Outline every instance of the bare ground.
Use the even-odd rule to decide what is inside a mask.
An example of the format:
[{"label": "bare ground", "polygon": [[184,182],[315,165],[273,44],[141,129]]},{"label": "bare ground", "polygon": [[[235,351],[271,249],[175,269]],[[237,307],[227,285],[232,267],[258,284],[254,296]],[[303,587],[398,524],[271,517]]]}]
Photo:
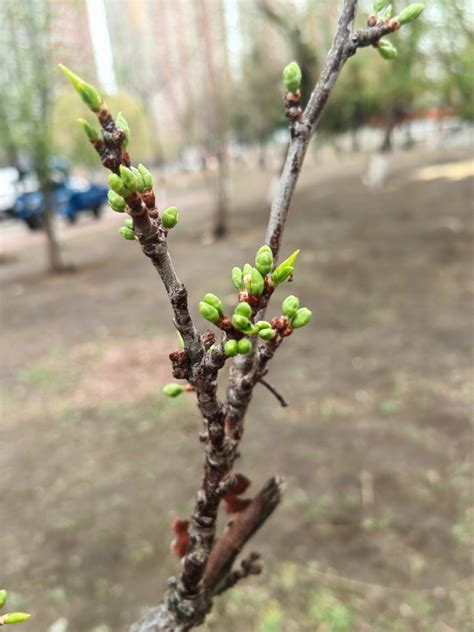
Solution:
[{"label": "bare ground", "polygon": [[[416,167],[466,158],[455,151],[442,154],[400,154],[392,159],[392,177],[381,191],[369,192],[361,183],[363,159],[342,157],[335,166],[310,162],[293,205],[284,251],[301,247],[303,252],[291,291],[316,312],[315,324],[288,339],[270,373],[291,403],[290,409],[281,409],[266,390],[258,390],[248,420],[239,468],[258,485],[277,471],[288,479],[285,502],[252,544],[266,558],[267,572],[221,598],[205,629],[266,632],[293,631],[471,631],[472,459],[472,291],[472,178],[419,180],[413,177]],[[65,256],[76,265],[75,273],[55,278],[45,275],[41,238],[13,231],[3,237],[1,333],[2,369],[0,582],[12,591],[10,606],[33,612],[30,629],[42,631],[64,616],[68,632],[122,630],[161,595],[167,577],[179,568],[169,551],[171,518],[188,514],[201,472],[202,453],[197,438],[199,422],[191,395],[172,401],[162,398],[161,387],[170,377],[167,353],[177,346],[168,306],[154,272],[134,244],[120,241],[115,230],[121,219],[111,213],[100,222],[85,221],[62,232]],[[233,303],[230,268],[250,260],[264,233],[268,178],[240,170],[235,174],[232,233],[227,241],[207,246],[200,239],[210,220],[211,201],[202,188],[170,187],[160,198],[179,203],[182,221],[170,239],[180,275],[190,289],[193,310],[204,291],[214,291]]]}]

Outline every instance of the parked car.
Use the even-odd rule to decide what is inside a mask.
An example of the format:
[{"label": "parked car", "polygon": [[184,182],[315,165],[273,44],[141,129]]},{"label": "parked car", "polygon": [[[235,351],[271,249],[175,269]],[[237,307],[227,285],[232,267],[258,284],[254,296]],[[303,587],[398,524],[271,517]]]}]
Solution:
[{"label": "parked car", "polygon": [[17,195],[15,185],[19,176],[17,169],[10,167],[0,168],[0,219],[6,219],[12,215],[13,213]]},{"label": "parked car", "polygon": [[[50,173],[51,201],[56,214],[63,217],[70,223],[75,223],[80,212],[90,212],[94,217],[99,218],[101,214],[103,206],[107,199],[108,190],[106,186],[91,183],[84,178],[70,175],[64,163],[57,162],[52,167]],[[43,222],[42,218],[44,211],[44,198],[39,186],[38,180],[34,171],[20,173],[16,185],[16,191],[17,195],[12,214],[16,218],[23,220],[31,230],[37,230],[42,228]]]}]

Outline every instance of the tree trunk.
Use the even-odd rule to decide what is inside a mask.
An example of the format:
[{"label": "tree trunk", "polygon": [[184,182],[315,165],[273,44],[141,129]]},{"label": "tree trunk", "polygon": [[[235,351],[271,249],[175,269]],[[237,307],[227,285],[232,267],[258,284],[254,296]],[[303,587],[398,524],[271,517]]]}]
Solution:
[{"label": "tree trunk", "polygon": [[51,193],[48,185],[44,185],[42,188],[42,192],[44,201],[44,212],[43,216],[44,230],[46,238],[47,251],[48,255],[48,267],[49,271],[56,274],[64,271],[65,267],[62,258],[60,247],[56,237],[55,231],[54,220],[55,219],[51,201]]},{"label": "tree trunk", "polygon": [[220,239],[226,236],[228,229],[228,221],[227,221],[229,202],[228,197],[228,167],[225,147],[220,147],[216,154],[218,165],[217,175],[215,188],[216,196],[215,221],[214,223],[213,234],[216,239]]}]

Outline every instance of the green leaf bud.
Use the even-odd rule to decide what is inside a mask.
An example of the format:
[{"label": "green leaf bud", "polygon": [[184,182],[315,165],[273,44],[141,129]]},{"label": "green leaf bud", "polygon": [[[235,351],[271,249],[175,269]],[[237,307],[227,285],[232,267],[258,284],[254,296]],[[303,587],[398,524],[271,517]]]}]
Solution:
[{"label": "green leaf bud", "polygon": [[272,269],[273,263],[273,254],[268,245],[263,245],[257,252],[255,260],[255,267],[262,275],[266,275]]},{"label": "green leaf bud", "polygon": [[125,139],[123,143],[123,147],[125,148],[128,146],[130,138],[130,129],[128,124],[125,118],[122,113],[120,111],[116,118],[116,125],[121,129],[122,129],[125,135]]},{"label": "green leaf bud", "polygon": [[425,8],[424,4],[420,3],[409,4],[397,17],[398,22],[402,25],[412,22],[419,18],[423,12]]},{"label": "green leaf bud", "polygon": [[126,240],[135,240],[136,234],[133,230],[125,226],[124,226],[119,229],[119,234]]},{"label": "green leaf bud", "polygon": [[244,333],[252,329],[252,324],[248,317],[238,314],[233,314],[231,321],[233,326],[240,331],[244,332]]},{"label": "green leaf bud", "polygon": [[242,277],[242,270],[238,267],[233,267],[231,275],[233,285],[237,290],[241,290],[243,288]]},{"label": "green leaf bud", "polygon": [[93,86],[85,82],[77,75],[62,64],[58,64],[59,68],[62,70],[69,80],[71,84],[86,105],[94,112],[98,112],[102,103],[102,99],[99,93]]},{"label": "green leaf bud", "polygon": [[279,267],[273,271],[271,278],[272,284],[275,285],[281,284],[283,282],[294,272],[294,268],[290,266],[283,268]]},{"label": "green leaf bud", "polygon": [[248,263],[245,263],[243,269],[243,275],[244,277],[251,274],[252,270],[252,266]]},{"label": "green leaf bud", "polygon": [[126,197],[130,195],[131,191],[125,186],[120,176],[114,173],[110,173],[108,177],[108,182],[111,189],[116,193],[122,196],[122,197]]},{"label": "green leaf bud", "polygon": [[240,354],[245,354],[249,353],[252,347],[251,341],[248,338],[244,338],[239,341],[238,342],[237,347],[239,355]]},{"label": "green leaf bud", "polygon": [[7,600],[8,596],[8,594],[6,590],[5,589],[1,589],[0,592],[0,608],[2,608],[5,604]]},{"label": "green leaf bud", "polygon": [[184,340],[181,334],[177,329],[176,332],[176,333],[178,340],[180,348],[184,349],[185,345]]},{"label": "green leaf bud", "polygon": [[259,321],[255,324],[255,328],[259,331],[263,329],[270,328],[271,328],[271,324],[267,321],[261,320],[263,321]]},{"label": "green leaf bud", "polygon": [[301,70],[297,62],[293,61],[284,68],[283,73],[283,82],[285,86],[288,91],[294,94],[298,91],[301,83],[302,75]]},{"label": "green leaf bud", "polygon": [[277,266],[282,268],[290,266],[294,267],[296,260],[298,257],[301,251],[300,249],[297,249],[286,259]]},{"label": "green leaf bud", "polygon": [[162,224],[165,228],[170,229],[176,226],[179,220],[179,214],[176,207],[169,207],[163,211],[161,217]]},{"label": "green leaf bud", "polygon": [[223,304],[222,302],[215,294],[211,293],[207,293],[204,297],[203,301],[214,307],[219,313],[222,317],[224,311]]},{"label": "green leaf bud", "polygon": [[90,123],[86,120],[82,118],[76,119],[83,129],[89,141],[94,142],[98,140],[100,138],[98,133]]},{"label": "green leaf bud", "polygon": [[299,308],[299,300],[295,295],[290,295],[283,301],[282,306],[282,314],[287,317],[291,319],[296,313]]},{"label": "green leaf bud", "polygon": [[291,324],[294,329],[303,327],[309,323],[312,317],[312,311],[307,308],[303,307],[298,310],[292,320]]},{"label": "green leaf bud", "polygon": [[30,614],[19,612],[14,612],[12,613],[8,613],[2,616],[1,619],[3,622],[3,624],[11,624],[20,623],[26,621],[31,618]]},{"label": "green leaf bud", "polygon": [[240,302],[235,308],[234,313],[239,314],[246,317],[250,319],[252,315],[252,309],[250,305],[246,302]]},{"label": "green leaf bud", "polygon": [[130,168],[135,177],[137,190],[138,192],[143,193],[145,189],[145,186],[143,178],[139,170],[136,168],[132,166]]},{"label": "green leaf bud", "polygon": [[260,273],[256,268],[251,268],[250,274],[244,274],[243,278],[244,284],[250,294],[254,296],[259,296],[263,293],[264,287],[264,279]]},{"label": "green leaf bud", "polygon": [[213,344],[207,349],[207,353],[212,353],[213,349],[214,350],[216,346],[217,345]]},{"label": "green leaf bud", "polygon": [[378,47],[376,49],[382,58],[386,60],[392,60],[396,58],[398,54],[396,47],[392,43],[387,40],[381,40]]},{"label": "green leaf bud", "polygon": [[126,207],[126,203],[123,197],[118,194],[113,190],[109,190],[108,195],[108,201],[111,208],[115,211],[120,213],[124,212]]},{"label": "green leaf bud", "polygon": [[180,395],[180,394],[184,392],[185,388],[181,385],[176,383],[167,383],[163,388],[163,394],[168,396],[174,398]]},{"label": "green leaf bud", "polygon": [[134,226],[133,221],[131,218],[126,218],[124,221],[124,226],[132,230],[134,230]]},{"label": "green leaf bud", "polygon": [[154,186],[153,185],[152,177],[150,172],[144,165],[140,163],[138,166],[138,169],[140,172],[144,181],[145,189],[150,189]]},{"label": "green leaf bud", "polygon": [[273,329],[271,328],[263,328],[265,329],[261,329],[258,333],[258,336],[262,339],[268,341],[272,339],[273,337]]},{"label": "green leaf bud", "polygon": [[123,165],[120,165],[119,169],[121,178],[123,183],[128,190],[132,193],[136,192],[137,188],[137,183],[134,175],[130,168]]},{"label": "green leaf bud", "polygon": [[202,316],[207,320],[213,323],[213,324],[217,324],[221,319],[221,317],[218,310],[207,302],[201,301],[199,304],[199,310]]},{"label": "green leaf bud", "polygon": [[388,4],[389,0],[375,0],[373,6],[375,14],[379,12]]},{"label": "green leaf bud", "polygon": [[237,341],[232,339],[227,341],[224,346],[224,351],[227,356],[232,357],[238,354],[238,345]]}]

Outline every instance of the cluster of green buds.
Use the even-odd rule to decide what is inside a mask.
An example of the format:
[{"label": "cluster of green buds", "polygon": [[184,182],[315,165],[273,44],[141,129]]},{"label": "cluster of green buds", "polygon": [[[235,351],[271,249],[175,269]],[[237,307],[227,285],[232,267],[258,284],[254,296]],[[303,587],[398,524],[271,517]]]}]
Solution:
[{"label": "cluster of green buds", "polygon": [[291,326],[294,329],[301,328],[307,325],[312,318],[312,312],[308,308],[299,306],[299,300],[295,295],[290,295],[282,302],[282,315],[286,317],[290,320]]},{"label": "cluster of green buds", "polygon": [[133,220],[131,218],[127,218],[124,222],[124,226],[122,226],[119,230],[119,234],[126,240],[135,240],[136,238],[136,234],[134,230],[133,224]]},{"label": "cluster of green buds", "polygon": [[282,283],[290,277],[294,270],[294,264],[300,252],[299,249],[294,252],[271,272],[273,265],[273,255],[269,246],[263,245],[257,252],[255,260],[255,268],[246,262],[242,270],[240,267],[233,267],[231,276],[233,285],[240,291],[246,289],[251,296],[259,296],[263,293],[265,286],[265,278],[267,278],[269,286],[274,287]]},{"label": "cluster of green buds", "polygon": [[[412,22],[419,18],[426,7],[421,3],[413,3],[404,8],[398,16],[392,18],[393,8],[390,0],[375,0],[373,6],[374,10],[374,14],[370,16],[368,22],[369,26],[375,26],[379,20],[389,23],[393,30],[397,30],[404,25]],[[381,57],[386,60],[392,60],[396,58],[398,54],[396,47],[389,40],[383,39],[374,45]]]},{"label": "cluster of green buds", "polygon": [[127,203],[125,198],[137,192],[142,193],[152,188],[152,178],[150,172],[141,163],[137,168],[133,166],[129,168],[123,165],[119,166],[120,175],[113,173],[109,174],[108,181],[110,188],[108,195],[108,200],[109,204],[114,211],[122,213],[126,210]]},{"label": "cluster of green buds", "polygon": [[[20,612],[10,612],[0,616],[0,625],[20,623],[26,621],[31,618],[31,614]],[[4,607],[8,597],[7,591],[3,589],[0,589],[0,609]]]},{"label": "cluster of green buds", "polygon": [[95,113],[99,112],[103,101],[97,90],[91,85],[82,80],[79,76],[74,73],[62,64],[58,64],[59,67],[64,73],[69,80],[73,88],[79,95],[85,104]]},{"label": "cluster of green buds", "polygon": [[296,61],[293,61],[285,67],[283,71],[283,82],[286,88],[290,93],[295,94],[297,93],[300,87],[302,76],[301,69]]}]

